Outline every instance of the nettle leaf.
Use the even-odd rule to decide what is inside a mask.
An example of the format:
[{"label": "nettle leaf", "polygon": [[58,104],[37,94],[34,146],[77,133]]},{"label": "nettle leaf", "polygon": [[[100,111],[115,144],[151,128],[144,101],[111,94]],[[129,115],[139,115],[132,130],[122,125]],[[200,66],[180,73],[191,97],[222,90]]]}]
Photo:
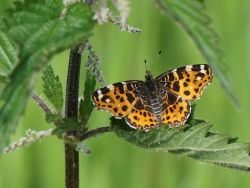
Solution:
[{"label": "nettle leaf", "polygon": [[[18,60],[16,48],[12,42],[11,42],[6,34],[0,31],[0,74],[2,78],[3,78],[9,74],[15,64],[16,65],[18,62]],[[0,81],[1,83],[1,78]]]},{"label": "nettle leaf", "polygon": [[205,14],[204,9],[204,2],[200,0],[155,0],[160,9],[169,16],[177,22],[187,33],[192,39],[207,62],[211,65],[213,69],[215,74],[219,80],[220,84],[237,107],[239,107],[239,102],[235,94],[234,90],[228,77],[226,74],[226,69],[225,64],[222,63],[223,59],[222,55],[222,51],[219,45],[219,38],[217,34],[211,26],[211,19]]},{"label": "nettle leaf", "polygon": [[64,118],[65,119],[61,119],[60,123],[58,120],[57,125],[57,126],[52,132],[52,134],[60,136],[71,130],[75,130],[79,129],[80,126],[78,122],[74,119],[70,119]]},{"label": "nettle leaf", "polygon": [[58,76],[56,75],[55,74],[51,65],[50,64],[44,72],[42,77],[43,81],[43,90],[46,96],[54,107],[56,109],[57,113],[61,113],[61,112],[63,105],[63,98],[62,85],[60,81]]},{"label": "nettle leaf", "polygon": [[92,73],[90,69],[87,69],[85,82],[84,95],[84,101],[82,98],[80,102],[80,106],[79,113],[80,111],[81,124],[83,128],[87,125],[89,119],[93,110],[94,106],[92,103],[91,98],[91,96],[95,89],[96,81],[95,77]]},{"label": "nettle leaf", "polygon": [[168,126],[162,126],[156,129],[153,129],[147,132],[140,130],[134,130],[128,127],[128,125],[123,121],[112,118],[111,121],[113,130],[118,136],[139,147],[151,150],[158,151],[162,151],[180,155],[187,156],[200,161],[214,164],[230,168],[232,168],[244,171],[250,171],[250,158],[249,154],[250,150],[250,144],[246,144],[237,142],[236,143],[237,139],[229,137],[228,135],[209,132],[209,130],[212,126],[212,124],[200,120],[192,121],[195,123],[191,126],[186,124],[184,128],[168,128]]},{"label": "nettle leaf", "polygon": [[95,23],[93,20],[93,13],[88,6],[82,3],[76,3],[64,7],[62,0],[27,0],[22,3],[16,3],[16,9],[9,11],[7,15],[0,20],[0,28],[2,33],[8,33],[8,38],[16,44],[18,53],[19,63],[15,66],[8,77],[8,81],[3,90],[0,96],[0,102],[1,106],[0,113],[0,151],[7,144],[12,133],[15,131],[16,125],[27,104],[37,71],[39,71],[44,67],[46,67],[49,60],[52,56],[61,51],[76,45],[90,36]]}]

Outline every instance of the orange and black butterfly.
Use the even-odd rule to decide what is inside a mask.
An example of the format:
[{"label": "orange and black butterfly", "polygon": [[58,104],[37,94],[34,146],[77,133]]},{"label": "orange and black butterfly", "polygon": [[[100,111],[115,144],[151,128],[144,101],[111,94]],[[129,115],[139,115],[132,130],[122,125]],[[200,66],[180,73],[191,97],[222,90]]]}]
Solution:
[{"label": "orange and black butterfly", "polygon": [[191,111],[190,102],[200,98],[206,86],[212,81],[213,75],[210,66],[206,64],[198,64],[194,65],[189,65],[171,70],[164,73],[155,78],[152,75],[148,70],[145,77],[145,81],[133,80],[118,82],[96,90],[92,95],[93,104],[100,110],[105,110],[112,114],[116,118],[124,118],[129,126],[135,129],[141,128],[145,130],[164,124],[168,124],[172,127],[183,125],[189,117]]}]

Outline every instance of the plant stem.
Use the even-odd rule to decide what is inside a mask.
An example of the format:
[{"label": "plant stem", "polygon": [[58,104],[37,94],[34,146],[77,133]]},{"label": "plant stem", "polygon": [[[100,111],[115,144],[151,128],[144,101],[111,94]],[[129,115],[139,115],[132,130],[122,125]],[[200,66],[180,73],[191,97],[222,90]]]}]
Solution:
[{"label": "plant stem", "polygon": [[[67,79],[66,92],[65,114],[66,118],[77,119],[78,113],[78,104],[79,82],[80,73],[81,59],[81,55],[78,51],[78,47],[76,47],[71,49],[69,60],[68,71]],[[66,173],[65,171],[66,181],[66,188],[79,188],[79,155],[78,151],[75,150],[75,145],[70,143],[65,143],[65,167]],[[67,132],[68,137],[69,136],[75,136],[77,132],[73,130],[74,131]]]},{"label": "plant stem", "polygon": [[91,130],[87,132],[81,136],[80,136],[79,140],[82,141],[94,136],[98,136],[99,135],[107,132],[111,132],[112,130],[110,126],[106,127],[102,127]]}]

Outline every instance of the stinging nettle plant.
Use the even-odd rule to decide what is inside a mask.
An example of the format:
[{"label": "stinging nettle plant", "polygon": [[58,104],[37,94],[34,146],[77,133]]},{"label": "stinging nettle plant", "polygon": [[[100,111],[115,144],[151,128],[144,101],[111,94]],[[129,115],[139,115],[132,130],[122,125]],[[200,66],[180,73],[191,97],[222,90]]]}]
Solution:
[{"label": "stinging nettle plant", "polygon": [[[100,61],[89,39],[94,36],[93,28],[101,24],[111,23],[120,27],[121,31],[136,33],[140,33],[141,29],[127,24],[130,8],[129,0],[112,0],[112,9],[107,6],[111,3],[105,0],[66,1],[58,0],[26,0],[22,3],[18,2],[14,3],[14,8],[8,10],[0,21],[0,152],[11,152],[22,146],[27,146],[47,136],[57,136],[64,141],[65,146],[66,174],[66,188],[79,188],[79,150],[89,154],[90,150],[82,143],[87,139],[107,132],[111,132],[137,146],[149,150],[163,151],[190,157],[197,160],[244,171],[250,171],[250,144],[238,143],[236,139],[224,134],[209,132],[213,124],[195,118],[194,109],[196,105],[192,105],[192,113],[184,127],[174,128],[169,129],[166,125],[146,132],[142,130],[133,130],[122,120],[110,118],[110,126],[92,129],[87,125],[94,107],[91,101],[91,95],[98,81],[103,87],[106,82],[99,67]],[[210,64],[214,71],[216,77],[235,106],[239,105],[222,63],[222,53],[218,43],[218,37],[210,24],[211,20],[204,11],[204,2],[200,0],[154,0],[157,8],[161,10],[163,16],[170,18],[182,28],[193,41],[204,58],[206,62]],[[40,132],[28,130],[23,138],[10,144],[10,138],[15,131],[21,116],[25,111],[28,101],[32,97],[44,112],[47,122],[53,125],[53,128]],[[63,96],[62,85],[59,78],[48,61],[56,54],[70,48],[70,52],[65,100]],[[32,90],[37,71],[43,71],[42,77],[44,94],[49,101],[49,105]],[[85,62],[86,77],[84,87],[84,92],[79,91],[79,83],[81,62]],[[87,54],[87,59],[81,60],[82,54]],[[116,8],[119,15],[115,16],[113,8]]]}]

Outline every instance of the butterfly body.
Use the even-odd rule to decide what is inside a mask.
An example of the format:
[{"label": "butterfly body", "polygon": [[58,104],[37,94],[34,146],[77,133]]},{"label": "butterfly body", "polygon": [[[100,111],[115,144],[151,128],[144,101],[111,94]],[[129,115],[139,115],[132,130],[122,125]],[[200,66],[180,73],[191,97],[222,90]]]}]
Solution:
[{"label": "butterfly body", "polygon": [[204,89],[212,80],[212,71],[209,65],[204,64],[190,65],[168,71],[155,78],[152,75],[148,70],[145,77],[145,81],[133,80],[115,83],[99,89],[93,93],[92,98],[93,103],[98,109],[107,111],[117,118],[124,118],[129,126],[136,129],[141,127],[145,130],[164,124],[168,124],[172,127],[176,126],[183,125],[189,116],[191,110],[190,105],[190,101],[196,100],[201,96]]},{"label": "butterfly body", "polygon": [[[157,83],[155,79],[153,77],[151,73],[147,71],[145,78],[144,86],[142,83],[141,89],[138,89],[138,95],[141,99],[144,104],[145,104],[146,108],[146,110],[154,114],[157,120],[157,123],[161,125],[162,121],[161,115],[163,110],[163,105],[162,107],[163,102],[161,97],[161,93],[159,89],[160,87]],[[162,94],[164,94],[163,92]]]}]

